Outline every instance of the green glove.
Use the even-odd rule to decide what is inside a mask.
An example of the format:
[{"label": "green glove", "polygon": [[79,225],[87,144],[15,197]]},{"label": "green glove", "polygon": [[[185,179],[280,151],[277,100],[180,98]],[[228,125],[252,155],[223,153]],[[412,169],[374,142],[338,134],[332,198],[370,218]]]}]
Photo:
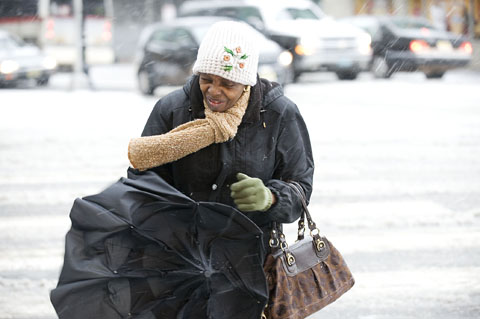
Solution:
[{"label": "green glove", "polygon": [[271,192],[263,183],[261,179],[257,178],[252,178],[242,173],[238,173],[236,176],[239,181],[231,185],[231,196],[240,211],[248,212],[253,211],[266,211],[272,206],[273,196]]}]

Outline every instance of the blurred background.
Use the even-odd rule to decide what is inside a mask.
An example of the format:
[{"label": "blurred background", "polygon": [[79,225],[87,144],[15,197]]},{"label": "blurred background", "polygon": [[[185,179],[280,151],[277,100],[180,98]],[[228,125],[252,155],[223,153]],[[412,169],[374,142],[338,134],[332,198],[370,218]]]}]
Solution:
[{"label": "blurred background", "polygon": [[[393,71],[420,70],[433,77],[441,77],[450,68],[467,66],[478,69],[480,64],[477,51],[480,35],[480,0],[385,0],[299,1],[295,4],[273,5],[271,1],[169,1],[155,0],[130,1],[114,0],[1,0],[0,5],[0,26],[2,43],[2,65],[0,83],[6,84],[13,83],[20,77],[34,79],[41,85],[47,84],[51,72],[71,70],[88,74],[88,69],[94,65],[118,63],[136,63],[141,89],[146,93],[158,84],[179,84],[188,75],[201,37],[210,23],[207,17],[224,17],[241,20],[253,26],[265,37],[275,42],[283,52],[277,54],[272,45],[263,54],[265,67],[259,69],[263,74],[284,83],[295,81],[303,72],[334,71],[340,79],[355,79],[359,72],[372,71],[376,77],[388,77]],[[13,56],[20,55],[27,59],[27,46],[30,51],[38,47],[37,54],[45,56],[40,65],[33,67],[33,58],[28,61],[20,61]],[[203,24],[188,21],[176,26],[177,17],[202,16]]]},{"label": "blurred background", "polygon": [[[310,209],[321,230],[343,254],[357,281],[352,290],[310,318],[402,319],[407,318],[480,318],[480,67],[480,0],[320,0],[270,1],[54,0],[0,0],[0,319],[57,319],[48,294],[56,285],[63,261],[65,235],[70,227],[69,212],[75,198],[98,193],[124,175],[128,166],[127,147],[130,138],[139,136],[156,100],[181,86],[190,75],[200,41],[211,23],[224,19],[236,19],[254,26],[260,51],[259,75],[282,84],[286,95],[298,105],[310,132],[316,168]],[[288,238],[295,239],[295,225],[286,225]]]}]

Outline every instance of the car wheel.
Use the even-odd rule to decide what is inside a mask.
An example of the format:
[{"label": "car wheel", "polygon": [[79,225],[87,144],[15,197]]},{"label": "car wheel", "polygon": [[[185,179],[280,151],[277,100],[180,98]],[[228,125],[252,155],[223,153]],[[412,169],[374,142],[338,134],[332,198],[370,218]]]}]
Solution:
[{"label": "car wheel", "polygon": [[49,81],[50,78],[47,75],[46,77],[42,77],[36,80],[37,85],[40,86],[44,86],[48,85]]},{"label": "car wheel", "polygon": [[425,72],[426,78],[429,79],[438,79],[442,78],[445,73],[445,71],[438,71],[434,72]]},{"label": "car wheel", "polygon": [[299,78],[301,74],[300,72],[294,70],[293,73],[292,79],[292,83],[298,83]]},{"label": "car wheel", "polygon": [[151,82],[150,77],[147,71],[145,70],[141,70],[138,74],[138,82],[139,88],[142,93],[146,95],[153,95],[154,89],[153,85]]},{"label": "car wheel", "polygon": [[375,56],[372,63],[372,69],[371,69],[375,78],[381,78],[385,79],[390,78],[390,77],[393,73],[392,69],[389,67],[384,57],[379,56]]},{"label": "car wheel", "polygon": [[279,83],[283,86],[285,86],[289,84],[294,83],[294,72],[292,67],[291,66],[287,68],[286,67],[282,73],[281,71],[281,75],[278,80],[279,80]]},{"label": "car wheel", "polygon": [[337,71],[336,74],[338,78],[338,79],[343,80],[353,80],[357,78],[358,74],[358,72],[352,71]]}]

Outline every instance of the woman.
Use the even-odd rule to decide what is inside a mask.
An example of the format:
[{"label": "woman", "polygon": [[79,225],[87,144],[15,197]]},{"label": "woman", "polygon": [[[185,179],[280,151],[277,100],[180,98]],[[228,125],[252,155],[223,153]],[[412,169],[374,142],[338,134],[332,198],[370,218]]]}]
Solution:
[{"label": "woman", "polygon": [[[309,139],[305,124],[295,104],[283,95],[282,87],[257,77],[258,55],[250,28],[244,24],[226,21],[212,26],[201,44],[193,70],[194,74],[185,86],[158,101],[147,122],[142,137],[132,139],[129,145],[129,157],[133,168],[129,168],[129,178],[123,178],[100,193],[76,200],[71,210],[72,228],[67,234],[64,263],[57,287],[51,293],[52,302],[60,319],[101,318],[183,318],[187,319],[224,318],[259,318],[268,297],[263,268],[264,253],[268,250],[268,241],[273,222],[287,223],[299,218],[301,207],[300,199],[288,185],[288,181],[299,181],[309,197],[312,185],[313,163]],[[256,226],[231,207],[197,202],[217,202],[239,208],[265,233],[263,247],[260,241],[262,234]]]},{"label": "woman", "polygon": [[[140,170],[151,169],[173,186],[196,201],[218,202],[236,207],[257,224],[266,235],[270,233],[272,222],[290,223],[299,218],[301,209],[300,199],[287,184],[291,180],[299,182],[310,198],[314,166],[308,131],[296,105],[283,94],[282,86],[258,77],[257,72],[259,53],[249,26],[240,22],[223,21],[215,24],[210,28],[200,45],[192,76],[183,88],[164,97],[157,102],[146,124],[141,137],[130,141],[129,156],[132,166]],[[266,245],[269,236],[264,237]]]}]

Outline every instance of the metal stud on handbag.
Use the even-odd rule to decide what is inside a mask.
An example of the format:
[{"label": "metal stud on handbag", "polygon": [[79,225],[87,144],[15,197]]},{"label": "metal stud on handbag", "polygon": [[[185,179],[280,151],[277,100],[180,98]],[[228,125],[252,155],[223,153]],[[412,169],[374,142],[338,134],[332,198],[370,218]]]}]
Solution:
[{"label": "metal stud on handbag", "polygon": [[[302,319],[316,312],[336,300],[354,285],[354,279],[342,256],[326,237],[320,235],[320,232],[308,211],[305,194],[302,187],[296,182],[288,183],[302,199],[302,213],[298,223],[298,232],[297,241],[289,246],[281,229],[277,224],[273,223],[270,241],[272,253],[268,255],[264,266],[269,290],[269,300],[262,315],[262,319]],[[306,239],[304,235],[307,225],[310,231],[310,237]]]}]

